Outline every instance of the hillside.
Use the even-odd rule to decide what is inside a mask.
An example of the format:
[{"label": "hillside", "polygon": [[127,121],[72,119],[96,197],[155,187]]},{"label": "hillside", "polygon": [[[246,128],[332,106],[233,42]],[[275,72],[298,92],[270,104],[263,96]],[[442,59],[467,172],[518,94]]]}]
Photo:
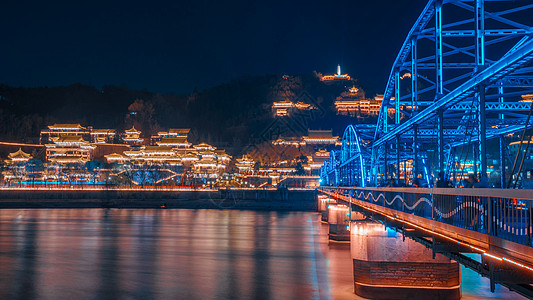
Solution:
[{"label": "hillside", "polygon": [[[193,144],[201,140],[226,149],[233,155],[239,155],[248,151],[251,146],[267,141],[279,135],[292,136],[305,134],[307,129],[333,129],[335,135],[342,135],[342,131],[349,122],[355,122],[354,118],[336,116],[333,110],[333,100],[346,88],[341,85],[324,85],[312,74],[293,77],[278,75],[268,75],[257,77],[243,77],[215,87],[187,95],[161,94],[115,86],[105,86],[100,89],[82,84],[73,84],[68,86],[28,88],[0,85],[0,141],[13,141],[38,142],[39,132],[49,124],[58,123],[78,123],[96,128],[114,128],[122,130],[134,125],[147,136],[164,128],[192,128],[190,139]],[[282,119],[274,119],[271,108],[272,102],[281,100],[289,97],[293,102],[301,101],[315,105],[317,109],[309,113]]]}]

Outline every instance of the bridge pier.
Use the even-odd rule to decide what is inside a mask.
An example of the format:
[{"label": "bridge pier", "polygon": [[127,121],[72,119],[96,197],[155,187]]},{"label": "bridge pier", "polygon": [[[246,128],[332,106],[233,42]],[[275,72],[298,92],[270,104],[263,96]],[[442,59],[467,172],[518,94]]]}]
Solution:
[{"label": "bridge pier", "polygon": [[433,259],[431,250],[420,244],[410,239],[403,240],[400,234],[390,229],[386,229],[380,222],[364,221],[352,221],[350,227],[350,238],[354,277],[354,290],[357,295],[367,298],[379,299],[461,299],[459,264],[439,254]]},{"label": "bridge pier", "polygon": [[333,241],[344,242],[350,242],[350,233],[349,229],[350,219],[350,210],[348,206],[340,204],[330,204],[328,207],[328,213],[329,235],[329,239]]},{"label": "bridge pier", "polygon": [[337,203],[336,200],[332,199],[329,197],[321,195],[318,195],[318,210],[321,214],[321,221],[327,223],[328,221],[328,207],[329,205],[333,205]]}]

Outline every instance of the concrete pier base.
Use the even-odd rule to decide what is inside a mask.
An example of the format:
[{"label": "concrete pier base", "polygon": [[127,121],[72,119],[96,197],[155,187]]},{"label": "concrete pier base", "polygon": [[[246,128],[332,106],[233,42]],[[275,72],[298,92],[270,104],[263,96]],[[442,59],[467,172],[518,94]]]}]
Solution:
[{"label": "concrete pier base", "polygon": [[334,241],[345,242],[350,242],[350,233],[349,229],[350,219],[350,211],[348,206],[337,204],[330,204],[328,207],[328,213],[329,235],[329,239]]},{"label": "concrete pier base", "polygon": [[391,229],[386,229],[382,224],[369,221],[356,221],[351,223],[350,232],[351,251],[353,260],[354,280],[354,290],[357,295],[372,299],[461,299],[459,264],[439,254],[433,259],[431,250],[409,239],[402,240],[401,235]]},{"label": "concrete pier base", "polygon": [[332,199],[329,197],[322,195],[318,195],[318,210],[321,214],[321,221],[327,223],[328,221],[328,205],[332,205],[337,203],[336,200]]}]

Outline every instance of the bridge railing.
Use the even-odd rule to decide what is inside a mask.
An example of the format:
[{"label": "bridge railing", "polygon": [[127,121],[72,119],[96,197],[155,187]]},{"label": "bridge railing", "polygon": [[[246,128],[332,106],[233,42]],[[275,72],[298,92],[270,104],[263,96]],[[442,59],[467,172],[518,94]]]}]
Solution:
[{"label": "bridge railing", "polygon": [[497,237],[514,242],[533,247],[533,190],[479,189],[462,189],[440,188],[429,189],[421,188],[332,188],[324,187],[323,189],[341,194],[348,199],[352,198],[371,203],[410,214]]}]

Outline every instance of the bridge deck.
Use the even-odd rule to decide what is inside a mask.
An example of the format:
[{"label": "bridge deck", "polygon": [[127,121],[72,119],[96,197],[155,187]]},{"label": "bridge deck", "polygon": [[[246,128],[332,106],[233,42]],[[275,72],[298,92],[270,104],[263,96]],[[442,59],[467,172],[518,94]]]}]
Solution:
[{"label": "bridge deck", "polygon": [[407,226],[416,228],[438,237],[468,248],[489,258],[504,261],[529,271],[533,272],[532,217],[533,192],[524,190],[478,189],[442,189],[404,188],[368,188],[346,187],[320,187],[320,191],[338,200],[350,203],[370,212],[379,214],[393,221],[401,222]]}]

